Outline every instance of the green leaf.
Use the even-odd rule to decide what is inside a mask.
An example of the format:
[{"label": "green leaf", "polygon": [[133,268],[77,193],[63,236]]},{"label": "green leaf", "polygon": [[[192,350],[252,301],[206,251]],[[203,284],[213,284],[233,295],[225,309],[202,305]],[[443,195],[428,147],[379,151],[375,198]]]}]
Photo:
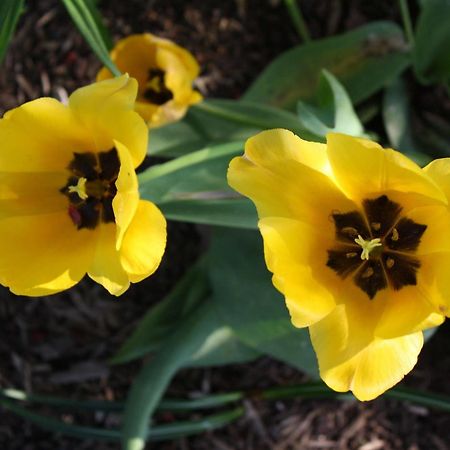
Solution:
[{"label": "green leaf", "polygon": [[84,3],[89,12],[90,15],[95,23],[96,29],[97,30],[93,30],[101,35],[96,37],[101,39],[105,46],[107,50],[111,50],[113,46],[113,41],[111,35],[109,31],[106,27],[103,22],[102,16],[97,8],[95,0],[84,0]]},{"label": "green leaf", "polygon": [[231,157],[244,153],[244,143],[239,141],[223,144],[210,146],[170,161],[151,167],[139,176],[140,196],[159,204],[184,199],[188,200],[200,196],[210,198],[216,198],[213,193],[217,193],[220,197],[224,197],[227,193],[234,196],[234,192],[229,187],[226,180],[226,174]]},{"label": "green leaf", "polygon": [[224,226],[234,228],[253,229],[257,229],[257,216],[255,208],[249,200],[240,197],[234,198],[225,198],[218,200],[203,198],[198,198],[194,200],[170,201],[172,202],[162,203],[158,205],[165,217],[171,220],[209,225]]},{"label": "green leaf", "polygon": [[311,105],[305,102],[299,101],[297,105],[297,112],[300,120],[305,128],[316,135],[325,138],[327,133],[332,132],[338,132],[359,137],[365,137],[364,129],[353,107],[351,100],[343,87],[333,75],[323,69],[320,79],[318,90],[316,94],[316,105]]},{"label": "green leaf", "polygon": [[279,56],[267,67],[251,86],[244,96],[245,100],[261,102],[274,106],[295,110],[298,100],[311,100],[316,90],[322,68],[326,69],[338,78],[348,92],[354,104],[361,102],[379,90],[390,80],[398,76],[410,63],[410,56],[405,50],[405,43],[401,29],[396,24],[389,22],[374,22],[344,34],[319,40],[292,48]]},{"label": "green leaf", "polygon": [[[23,407],[8,399],[0,398],[0,405],[10,411],[22,418],[40,427],[60,434],[72,436],[83,439],[91,439],[111,441],[120,441],[122,437],[121,431],[117,429],[108,429],[75,425],[50,417],[33,412]],[[145,430],[145,439],[152,441],[160,441],[176,439],[186,436],[197,434],[216,429],[222,427],[243,416],[245,410],[241,407],[208,416],[198,420],[177,422],[156,426]]]},{"label": "green leaf", "polygon": [[[297,116],[287,111],[269,106],[263,105],[254,101],[215,99],[209,99],[191,107],[191,114],[198,118],[198,121],[204,124],[209,133],[220,133],[219,136],[225,136],[224,131],[221,126],[221,122],[225,122],[234,123],[243,132],[245,136],[250,136],[261,130],[276,128],[282,128],[291,130],[296,134],[306,139],[312,140],[316,137],[303,127]],[[214,122],[210,124],[207,122],[215,119],[220,122],[214,126]]]},{"label": "green leaf", "polygon": [[408,155],[420,165],[424,165],[434,158],[449,156],[450,140],[450,133],[448,123],[445,118],[435,115],[428,114],[416,115],[414,123],[412,120],[413,111],[407,91],[405,82],[400,79],[390,85],[386,90],[383,102],[383,118],[388,136],[393,147]]},{"label": "green leaf", "polygon": [[3,60],[20,16],[23,11],[24,5],[24,0],[2,0],[0,3],[0,64]]},{"label": "green leaf", "polygon": [[186,317],[160,347],[151,362],[145,366],[134,380],[126,401],[123,430],[123,450],[140,450],[144,448],[149,420],[154,411],[171,379],[178,369],[184,365],[197,350],[201,347],[205,340],[214,330],[216,323],[214,319],[216,313],[213,303],[207,301],[200,305]]},{"label": "green leaf", "polygon": [[197,367],[220,366],[228,364],[237,364],[251,361],[261,356],[261,353],[247,346],[241,342],[231,328],[227,326],[219,326],[222,322],[217,316],[218,327],[205,341],[201,348],[191,357],[186,366],[193,367]]},{"label": "green leaf", "polygon": [[274,128],[282,128],[289,129],[304,138],[311,140],[317,138],[303,127],[298,119],[294,114],[275,108],[252,102],[237,100],[215,99],[208,99],[191,107],[183,120],[160,128],[150,130],[148,154],[154,156],[175,157],[185,155],[210,145],[213,146],[223,143],[246,139],[262,130]]},{"label": "green leaf", "polygon": [[64,4],[73,21],[91,48],[100,60],[115,76],[120,76],[120,72],[111,59],[108,51],[111,41],[107,34],[107,30],[101,23],[101,18],[100,14],[96,9],[94,3],[90,0],[61,0]]},{"label": "green leaf", "polygon": [[205,298],[209,290],[209,286],[202,259],[194,265],[182,278],[165,298],[157,304],[149,309],[132,334],[122,345],[110,362],[114,364],[124,363],[133,360],[158,349],[163,345],[165,340],[173,333],[186,316],[194,310]]},{"label": "green leaf", "polygon": [[[111,401],[99,400],[76,400],[68,398],[38,394],[31,394],[15,389],[0,389],[0,397],[9,400],[49,406],[53,408],[75,410],[114,412],[121,412],[124,408],[124,403]],[[241,400],[243,396],[243,392],[231,392],[227,393],[210,395],[193,399],[181,399],[169,398],[163,399],[156,408],[160,411],[183,412],[220,407]]]},{"label": "green leaf", "polygon": [[191,125],[185,117],[183,120],[161,127],[149,130],[148,153],[151,156],[174,157],[185,155],[193,151],[199,150],[207,146],[208,140],[195,129]]},{"label": "green leaf", "polygon": [[424,2],[422,10],[418,18],[416,27],[415,44],[413,55],[415,73],[423,83],[440,82],[450,82],[450,55],[449,51],[450,43],[450,0],[429,0]]},{"label": "green leaf", "polygon": [[405,83],[401,78],[396,78],[386,89],[384,93],[382,114],[385,128],[391,145],[395,149],[400,151],[415,161],[422,166],[426,165],[431,160],[430,156],[426,154],[422,147],[416,141],[412,132],[413,129],[411,119],[410,104]]},{"label": "green leaf", "polygon": [[156,203],[168,219],[196,223],[247,228],[256,228],[257,219],[254,207],[251,202],[235,193],[228,185],[226,176],[229,163],[233,156],[243,153],[244,142],[237,141],[218,145],[214,145],[153,167],[146,170],[139,178],[141,197]]},{"label": "green leaf", "polygon": [[313,376],[317,376],[317,367],[316,358],[311,346],[307,330],[295,328],[290,322],[289,315],[282,296],[278,293],[272,284],[270,275],[265,266],[261,238],[258,232],[251,231],[216,229],[213,235],[208,264],[213,292],[213,299],[223,319],[245,344],[303,370]]}]

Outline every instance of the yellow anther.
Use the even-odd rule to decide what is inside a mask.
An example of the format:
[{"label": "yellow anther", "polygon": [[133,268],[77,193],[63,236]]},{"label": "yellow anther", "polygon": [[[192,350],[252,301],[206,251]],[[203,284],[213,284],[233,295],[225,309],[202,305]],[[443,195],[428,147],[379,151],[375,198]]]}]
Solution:
[{"label": "yellow anther", "polygon": [[363,278],[370,278],[374,273],[374,271],[372,267],[369,267],[363,272],[362,277]]},{"label": "yellow anther", "polygon": [[369,256],[371,251],[377,247],[383,246],[382,245],[381,240],[380,238],[371,239],[370,241],[367,241],[360,235],[357,236],[359,237],[354,240],[357,244],[361,246],[362,250],[361,257],[362,260],[369,260]]},{"label": "yellow anther", "polygon": [[350,236],[358,235],[357,234],[357,230],[353,227],[346,227],[342,228],[341,232]]},{"label": "yellow anther", "polygon": [[376,231],[379,231],[381,228],[381,223],[377,222],[372,222],[371,224],[371,228]]},{"label": "yellow anther", "polygon": [[399,239],[399,234],[397,229],[395,228],[394,227],[392,231],[392,235],[391,239],[394,241],[398,241]]},{"label": "yellow anther", "polygon": [[68,192],[71,193],[77,193],[80,198],[80,199],[84,200],[88,198],[88,196],[86,192],[86,185],[87,179],[83,177],[82,177],[78,179],[77,185],[68,187]]}]

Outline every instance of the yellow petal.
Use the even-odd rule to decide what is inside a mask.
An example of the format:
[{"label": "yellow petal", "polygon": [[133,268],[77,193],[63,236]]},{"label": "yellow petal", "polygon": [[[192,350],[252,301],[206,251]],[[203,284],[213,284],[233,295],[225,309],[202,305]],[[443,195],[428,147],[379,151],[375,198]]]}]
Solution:
[{"label": "yellow petal", "polygon": [[405,217],[412,220],[417,223],[426,225],[427,227],[420,240],[420,244],[415,252],[416,255],[422,255],[439,252],[446,252],[450,251],[450,209],[446,206],[430,206],[428,207],[421,207],[410,210],[404,214]]},{"label": "yellow petal", "polygon": [[259,227],[264,239],[264,250],[267,267],[274,275],[274,284],[286,296],[286,303],[289,310],[293,324],[298,327],[304,327],[316,322],[332,311],[335,306],[334,297],[314,275],[319,270],[325,270],[326,252],[323,247],[327,243],[320,241],[320,234],[309,226],[294,220],[282,218],[266,218],[259,221]]},{"label": "yellow petal", "polygon": [[80,152],[92,149],[93,142],[87,130],[70,109],[54,99],[42,98],[27,103],[6,113],[4,117],[0,122],[0,139],[2,147],[0,154],[0,167],[3,172],[51,172],[64,171],[71,160],[75,151]]},{"label": "yellow petal", "polygon": [[0,279],[2,283],[10,288],[12,292],[22,295],[35,296],[45,295],[61,291],[69,288],[78,282],[85,274],[92,258],[96,232],[91,230],[77,230],[66,211],[59,213],[13,217],[6,219],[0,220],[0,234],[2,238],[2,250],[0,254]]},{"label": "yellow petal", "polygon": [[[167,39],[159,38],[149,33],[130,35],[117,43],[111,53],[111,57],[121,71],[128,73],[138,81],[139,87],[138,101],[136,105],[136,110],[150,127],[156,127],[180,119],[186,112],[188,107],[202,99],[201,95],[193,90],[192,83],[199,73],[199,67],[195,59],[190,52]],[[171,92],[174,98],[160,106],[151,103],[144,97],[150,70],[156,68],[164,70],[164,83]],[[102,80],[113,77],[111,72],[104,67],[97,75],[97,80]]]},{"label": "yellow petal", "polygon": [[[427,286],[424,285],[420,277],[417,285],[404,287],[398,291],[390,291],[385,293],[384,299],[377,299],[377,301],[384,302],[384,310],[376,326],[375,335],[381,338],[394,338],[440,325],[444,319],[444,315],[436,314],[437,310],[433,304],[427,290]],[[422,269],[423,268],[419,268],[419,273]]]},{"label": "yellow petal", "polygon": [[34,173],[26,172],[0,172],[0,219],[7,218],[13,216],[27,216],[37,214],[46,214],[61,211],[66,211],[67,207],[67,198],[62,195],[59,191],[67,182],[67,174],[64,172],[38,172]]},{"label": "yellow petal", "polygon": [[116,183],[117,192],[112,203],[117,228],[116,247],[118,250],[122,243],[123,237],[136,212],[139,200],[138,185],[136,174],[133,167],[133,162],[127,148],[119,142],[113,141],[119,155],[120,163],[120,169]]},{"label": "yellow petal", "polygon": [[351,391],[360,400],[372,400],[396,384],[414,367],[423,344],[423,333],[419,332],[392,339],[382,339],[373,337],[373,329],[364,317],[348,310],[345,305],[340,305],[326,318],[310,327],[311,339],[318,358],[321,377],[329,387],[339,392]]},{"label": "yellow petal", "polygon": [[450,158],[440,158],[442,159],[437,159],[431,162],[423,169],[426,174],[436,182],[445,194],[450,201]]},{"label": "yellow petal", "polygon": [[274,164],[287,164],[291,159],[318,171],[329,172],[327,152],[325,144],[306,141],[300,138],[290,131],[282,129],[273,129],[264,131],[252,137],[246,142],[245,151],[245,156],[256,165],[267,168],[270,170]]},{"label": "yellow petal", "polygon": [[[136,79],[140,88],[144,86],[148,78],[148,72],[155,64],[156,48],[149,33],[141,34],[131,35],[117,42],[110,54],[111,58],[122,73],[128,73],[131,77]],[[102,68],[97,77],[97,81],[101,81],[106,79],[113,78],[113,74],[106,68]]]},{"label": "yellow petal", "polygon": [[[181,119],[185,115],[189,105],[188,103],[181,104],[176,102],[172,100],[155,109],[153,113],[151,114],[148,125],[151,128],[156,128],[161,126]],[[151,109],[144,108],[141,106],[135,110],[140,111],[144,110],[143,118],[149,115]],[[151,106],[151,104],[147,104]]]},{"label": "yellow petal", "polygon": [[397,191],[407,193],[414,193],[429,198],[429,203],[442,202],[446,205],[447,201],[443,193],[432,179],[423,172],[416,164],[400,153],[390,149],[384,149],[375,142],[339,134],[328,134],[327,139],[327,146],[329,159],[335,179],[344,192],[355,201],[390,191]]},{"label": "yellow petal", "polygon": [[[293,159],[284,158],[282,155],[293,151],[288,142],[285,146],[276,146],[272,138],[278,134],[262,133],[247,141],[245,156],[236,158],[231,161],[228,172],[228,182],[232,188],[251,199],[256,205],[260,219],[267,216],[275,216],[292,218],[319,226],[327,226],[330,232],[334,234],[334,229],[329,218],[332,211],[353,211],[357,209],[354,203],[350,202],[337,188],[332,179],[318,171]],[[266,143],[265,136],[270,137]]]},{"label": "yellow petal", "polygon": [[160,264],[165,249],[166,241],[166,222],[164,216],[154,204],[147,201],[140,201],[135,215],[125,234],[122,246],[120,250],[122,266],[128,274],[129,278],[131,282],[138,282],[152,274]]},{"label": "yellow petal", "polygon": [[98,231],[98,237],[92,261],[88,271],[88,276],[101,285],[113,295],[118,296],[125,292],[128,288],[130,284],[128,276],[121,264],[119,251],[116,248],[116,235],[117,233],[115,224],[100,224]]},{"label": "yellow petal", "polygon": [[420,256],[421,266],[418,272],[418,284],[428,300],[435,308],[436,312],[446,315],[448,318],[450,315],[450,252],[443,252]]},{"label": "yellow petal", "polygon": [[[199,75],[200,69],[198,64],[196,60],[190,52],[184,48],[167,39],[157,37],[152,34],[152,38],[159,50],[164,50],[164,54],[169,54],[176,55],[178,60],[183,66],[189,76],[193,79]],[[169,64],[165,67],[169,68]]]},{"label": "yellow petal", "polygon": [[90,132],[93,138],[95,145],[94,149],[98,151],[110,150],[113,146],[113,141],[117,140],[127,147],[132,156],[134,167],[138,166],[146,156],[147,148],[148,130],[143,120],[134,110],[134,105],[137,93],[137,81],[127,75],[99,82],[76,90],[69,98],[69,105],[78,118]]},{"label": "yellow petal", "polygon": [[175,102],[185,104],[189,104],[192,96],[192,83],[199,73],[199,67],[194,57],[186,50],[173,44],[170,46],[158,47],[156,54],[156,59],[157,65],[165,70],[165,82],[167,86],[173,93]]},{"label": "yellow petal", "polygon": [[152,125],[154,123],[153,121],[157,122],[156,117],[157,112],[161,109],[159,106],[150,103],[146,101],[137,100],[135,105],[135,109],[137,113],[141,116],[148,126]]}]

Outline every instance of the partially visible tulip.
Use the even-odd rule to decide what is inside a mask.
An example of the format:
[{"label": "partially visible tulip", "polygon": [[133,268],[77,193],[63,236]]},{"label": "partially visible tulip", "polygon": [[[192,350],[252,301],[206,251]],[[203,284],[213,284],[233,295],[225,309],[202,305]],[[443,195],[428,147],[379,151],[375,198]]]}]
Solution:
[{"label": "partially visible tulip", "polygon": [[[190,52],[169,40],[157,37],[149,33],[143,33],[129,36],[117,42],[110,55],[120,72],[127,73],[138,81],[138,94],[135,108],[147,123],[149,127],[157,127],[181,119],[185,114],[189,106],[202,100],[200,93],[193,89],[193,82],[199,74],[199,67],[195,59]],[[97,81],[108,79],[113,77],[112,73],[106,68],[102,68],[97,76]]]}]

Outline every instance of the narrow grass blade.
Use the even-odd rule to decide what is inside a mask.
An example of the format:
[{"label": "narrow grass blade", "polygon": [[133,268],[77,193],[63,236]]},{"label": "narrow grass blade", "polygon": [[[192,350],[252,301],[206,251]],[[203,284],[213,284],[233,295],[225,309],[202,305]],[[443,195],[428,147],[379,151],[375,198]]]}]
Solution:
[{"label": "narrow grass blade", "polygon": [[109,55],[108,49],[110,45],[110,40],[106,36],[106,29],[100,25],[100,14],[95,9],[95,7],[91,0],[61,0],[64,4],[74,23],[94,52],[101,61],[115,76],[119,76],[120,72],[111,59]]},{"label": "narrow grass blade", "polygon": [[[91,439],[113,441],[121,441],[121,431],[117,429],[106,429],[98,427],[92,427],[75,425],[63,422],[63,421],[36,413],[18,405],[14,401],[3,399],[0,399],[0,406],[12,412],[25,420],[34,424],[44,429],[82,439]],[[182,421],[156,426],[146,430],[146,435],[148,440],[155,441],[170,440],[182,437],[201,433],[222,427],[239,418],[244,414],[244,410],[241,406],[237,408],[208,416],[198,420],[190,421]]]},{"label": "narrow grass blade", "polygon": [[24,0],[2,0],[0,3],[0,63],[2,62],[15,29],[20,16],[23,10],[24,6]]}]

